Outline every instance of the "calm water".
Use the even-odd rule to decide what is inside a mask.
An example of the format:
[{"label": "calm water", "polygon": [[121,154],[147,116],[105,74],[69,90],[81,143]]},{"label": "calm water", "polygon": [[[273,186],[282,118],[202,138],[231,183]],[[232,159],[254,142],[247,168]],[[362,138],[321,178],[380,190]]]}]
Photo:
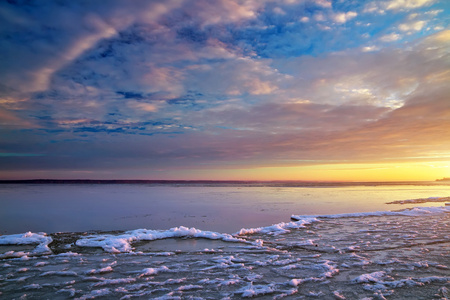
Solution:
[{"label": "calm water", "polygon": [[[155,229],[166,229],[178,226],[185,226],[227,233],[233,233],[242,228],[253,228],[288,221],[291,215],[316,215],[393,210],[422,205],[420,204],[403,205],[385,204],[391,201],[435,197],[450,197],[450,185],[417,185],[355,186],[331,187],[296,187],[225,185],[208,186],[204,185],[165,185],[123,184],[100,185],[78,184],[51,184],[45,185],[5,184],[0,186],[0,234],[9,234],[27,232],[72,232],[94,230],[127,230],[140,228]],[[427,203],[422,206],[441,206],[443,203]]]}]

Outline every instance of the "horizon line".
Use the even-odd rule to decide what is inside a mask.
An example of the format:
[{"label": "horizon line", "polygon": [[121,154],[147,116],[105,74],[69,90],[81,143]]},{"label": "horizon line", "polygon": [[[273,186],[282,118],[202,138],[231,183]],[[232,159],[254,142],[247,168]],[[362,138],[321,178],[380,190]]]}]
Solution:
[{"label": "horizon line", "polygon": [[356,184],[397,183],[427,183],[446,182],[446,178],[431,180],[397,180],[375,181],[348,181],[316,180],[224,180],[190,179],[88,179],[65,179],[43,178],[33,178],[31,179],[0,179],[0,184],[11,183],[40,183],[44,184],[49,183],[123,183],[288,183],[321,184]]}]

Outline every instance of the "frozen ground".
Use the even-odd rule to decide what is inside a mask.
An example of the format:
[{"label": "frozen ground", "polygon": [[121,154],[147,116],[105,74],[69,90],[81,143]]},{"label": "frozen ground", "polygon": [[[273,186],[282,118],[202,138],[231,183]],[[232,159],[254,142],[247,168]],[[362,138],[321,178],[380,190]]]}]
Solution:
[{"label": "frozen ground", "polygon": [[192,228],[179,227],[168,230],[136,230],[121,232],[61,233],[57,234],[31,233],[0,236],[0,299],[235,299],[252,297],[266,299],[450,299],[450,206],[445,206],[446,198],[441,198],[441,206],[410,208],[392,212],[385,211],[369,213],[307,216],[292,216],[292,220],[266,227],[243,229],[233,234],[220,233]]}]

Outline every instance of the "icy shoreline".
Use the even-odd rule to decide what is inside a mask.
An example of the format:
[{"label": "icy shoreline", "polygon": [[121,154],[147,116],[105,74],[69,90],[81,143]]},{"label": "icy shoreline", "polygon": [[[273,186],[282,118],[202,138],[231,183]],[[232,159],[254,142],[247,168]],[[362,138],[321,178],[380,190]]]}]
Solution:
[{"label": "icy shoreline", "polygon": [[411,297],[418,299],[448,298],[450,286],[450,267],[448,259],[450,255],[450,207],[422,207],[393,212],[382,212],[312,216],[294,216],[297,220],[259,228],[242,229],[234,234],[224,234],[192,228],[180,227],[159,231],[142,229],[115,233],[61,233],[57,234],[29,233],[18,235],[0,236],[0,295],[1,299],[31,298],[74,299],[146,299],[150,298],[171,299],[194,299],[221,298],[228,299],[254,297],[265,299],[296,298],[313,299],[400,299]]},{"label": "icy shoreline", "polygon": [[[93,230],[105,232],[119,230],[124,231],[142,228],[164,230],[181,226],[231,234],[245,228],[257,228],[288,221],[291,214],[314,215],[368,212],[390,210],[400,210],[406,207],[421,206],[441,206],[435,199],[427,199],[428,195],[441,196],[440,200],[450,196],[448,186],[392,186],[314,187],[256,186],[248,187],[244,184],[227,186],[133,185],[31,185],[21,185],[7,184],[0,186],[0,228],[3,234],[17,234],[27,232],[84,232]],[[417,199],[425,199],[426,203],[415,204]],[[401,201],[402,203],[386,204],[386,202]],[[412,201],[403,199],[416,199]]]},{"label": "icy shoreline", "polygon": [[[243,237],[258,234],[275,235],[279,235],[288,233],[292,230],[304,228],[313,223],[328,219],[360,218],[390,216],[399,216],[410,217],[432,215],[450,213],[450,206],[443,206],[441,207],[418,207],[410,208],[399,211],[385,211],[324,215],[309,215],[305,216],[295,215],[291,215],[292,222],[283,222],[264,227],[252,228],[243,228],[234,234],[222,233],[201,230],[196,228],[189,228],[182,226],[172,228],[168,230],[160,230],[138,229],[115,234],[110,233],[102,234],[72,233],[79,239],[72,239],[72,244],[65,245],[65,249],[69,249],[73,246],[84,247],[101,248],[106,252],[114,253],[133,252],[132,243],[144,241],[150,241],[174,238],[199,238],[249,244],[256,246],[263,246],[263,240],[248,240]],[[52,237],[46,233],[36,233],[29,232],[21,234],[5,235],[0,235],[0,246],[5,245],[37,245],[31,252],[19,252],[9,251],[0,255],[0,259],[25,256],[52,254],[52,250],[48,247],[53,241]],[[57,233],[52,236],[58,236],[64,233]],[[66,236],[71,234],[66,232]]]}]

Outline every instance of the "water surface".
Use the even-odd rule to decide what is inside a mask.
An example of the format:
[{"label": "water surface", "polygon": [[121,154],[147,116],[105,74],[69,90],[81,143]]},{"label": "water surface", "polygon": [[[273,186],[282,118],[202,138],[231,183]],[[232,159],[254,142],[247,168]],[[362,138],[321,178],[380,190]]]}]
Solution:
[{"label": "water surface", "polygon": [[[446,185],[400,185],[316,187],[239,185],[200,185],[166,184],[162,185],[142,184],[2,184],[0,188],[0,233],[7,234],[26,232],[72,232],[94,230],[129,230],[138,228],[157,229],[166,229],[177,226],[193,227],[221,232],[232,233],[240,229],[265,226],[289,220],[291,215],[317,215],[391,210],[423,205],[419,204],[402,205],[385,203],[391,201],[435,197],[450,197],[450,187]],[[426,206],[439,206],[443,203],[425,203]]]}]

